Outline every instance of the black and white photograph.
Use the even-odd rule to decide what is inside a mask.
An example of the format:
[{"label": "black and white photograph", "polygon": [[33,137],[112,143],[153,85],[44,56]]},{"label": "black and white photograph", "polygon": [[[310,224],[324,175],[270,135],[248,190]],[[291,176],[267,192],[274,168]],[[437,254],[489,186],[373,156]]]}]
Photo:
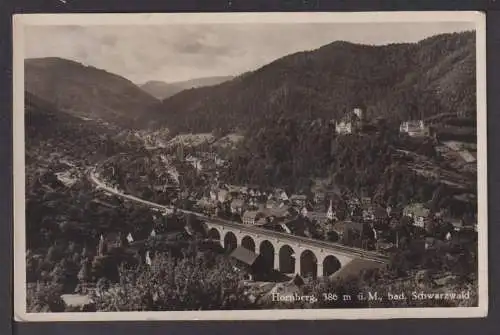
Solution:
[{"label": "black and white photograph", "polygon": [[485,34],[485,16],[477,12],[92,14],[23,14],[14,16],[14,269],[15,317],[17,321],[196,320],[360,319],[459,317],[484,317],[488,307]]}]

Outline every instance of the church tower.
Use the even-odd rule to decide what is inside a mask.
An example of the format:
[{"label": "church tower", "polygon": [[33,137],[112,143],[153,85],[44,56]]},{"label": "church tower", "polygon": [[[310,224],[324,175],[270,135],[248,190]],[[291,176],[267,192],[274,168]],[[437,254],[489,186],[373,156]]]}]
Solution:
[{"label": "church tower", "polygon": [[326,214],[326,218],[330,221],[332,221],[333,220],[335,215],[333,211],[332,200],[330,200],[330,203]]}]

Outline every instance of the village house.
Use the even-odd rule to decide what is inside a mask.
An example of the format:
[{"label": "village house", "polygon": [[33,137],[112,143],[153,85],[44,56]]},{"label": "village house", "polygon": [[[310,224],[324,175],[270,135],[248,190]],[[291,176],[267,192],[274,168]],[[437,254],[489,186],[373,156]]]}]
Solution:
[{"label": "village house", "polygon": [[454,218],[445,218],[444,221],[452,225],[453,229],[455,232],[459,232],[463,230],[464,228],[464,222],[462,219]]},{"label": "village house", "polygon": [[403,210],[403,216],[409,217],[413,220],[413,224],[418,227],[426,229],[425,228],[425,224],[429,216],[430,212],[430,210],[420,203],[417,203],[406,206]]},{"label": "village house", "polygon": [[209,195],[210,195],[210,199],[213,201],[216,201],[217,199],[217,191],[215,190],[210,190]]},{"label": "village house", "polygon": [[243,213],[242,220],[243,224],[251,225],[255,225],[257,224],[262,225],[266,223],[267,223],[266,216],[263,212],[257,211],[246,211]]},{"label": "village house", "polygon": [[306,217],[312,222],[316,222],[320,224],[325,224],[328,220],[327,213],[318,211],[308,211]]},{"label": "village house", "polygon": [[256,197],[252,197],[247,199],[247,206],[248,208],[253,210],[259,208],[260,206],[258,199],[254,198]]},{"label": "village house", "polygon": [[219,203],[224,203],[226,201],[230,200],[231,196],[227,190],[223,189],[219,189],[217,196],[217,201],[221,202]]},{"label": "village house", "polygon": [[258,277],[266,272],[266,268],[264,265],[263,259],[257,254],[241,246],[239,246],[232,251],[230,255],[233,262],[233,265],[237,271],[241,271],[246,272],[247,275],[246,280],[254,280],[258,279]]},{"label": "village house", "polygon": [[289,201],[289,199],[288,195],[284,190],[280,189],[276,189],[275,192],[275,196],[277,200],[282,202]]},{"label": "village house", "polygon": [[293,194],[289,199],[292,204],[297,206],[302,207],[306,205],[307,197],[306,195],[297,194]]},{"label": "village house", "polygon": [[424,241],[424,249],[427,250],[439,249],[444,243],[442,240],[432,237],[426,237]]},{"label": "village house", "polygon": [[343,241],[348,231],[352,231],[356,234],[360,236],[362,231],[363,224],[359,222],[347,221],[341,221],[334,223],[331,229],[334,232],[338,235],[339,239],[339,241]]},{"label": "village house", "polygon": [[443,221],[452,225],[455,232],[472,231],[476,231],[477,233],[477,223],[478,222],[473,219],[469,219],[465,218],[466,219],[453,218],[447,217],[449,218],[444,218]]},{"label": "village house", "polygon": [[200,154],[204,159],[211,160],[215,161],[217,157],[217,154],[215,152],[211,152],[212,151],[208,152],[201,152]]},{"label": "village house", "polygon": [[372,205],[372,199],[369,197],[362,197],[361,200],[361,205],[363,208],[370,209]]},{"label": "village house", "polygon": [[243,200],[241,199],[235,199],[231,201],[230,208],[232,213],[235,214],[241,214],[244,208],[245,204]]},{"label": "village house", "polygon": [[270,199],[271,200],[267,200],[265,204],[265,207],[269,209],[278,208],[280,207],[280,203],[277,202],[277,201]]},{"label": "village house", "polygon": [[377,241],[376,244],[376,249],[377,251],[386,252],[394,251],[396,249],[396,245],[394,243],[386,241]]},{"label": "village house", "polygon": [[321,191],[318,191],[314,192],[314,203],[317,204],[321,204],[325,201],[326,197],[326,196],[325,192]]},{"label": "village house", "polygon": [[201,171],[202,169],[202,164],[201,160],[191,155],[190,155],[186,157],[185,161],[192,165],[197,171]]},{"label": "village house", "polygon": [[375,217],[373,211],[368,209],[363,209],[362,211],[362,215],[363,221],[374,221]]},{"label": "village house", "polygon": [[288,206],[281,206],[283,207],[264,208],[263,211],[268,220],[271,222],[282,220],[291,216],[292,216],[290,209]]},{"label": "village house", "polygon": [[383,206],[375,205],[372,210],[373,214],[373,222],[376,224],[387,224],[388,222],[390,211],[386,208],[381,207]]},{"label": "village house", "polygon": [[426,125],[425,124],[423,120],[412,120],[410,121],[406,121],[401,123],[400,128],[400,133],[404,133],[407,134],[412,137],[420,137],[429,136],[430,132],[430,128]]},{"label": "village house", "polygon": [[208,215],[215,215],[217,210],[217,205],[215,200],[204,197],[204,198],[201,199],[197,201],[196,206],[198,208],[204,213]]},{"label": "village house", "polygon": [[295,217],[290,219],[285,222],[282,223],[282,226],[292,234],[296,235],[303,236],[311,237],[309,229],[310,223],[310,222],[303,217],[301,216],[297,216]]},{"label": "village house", "polygon": [[351,210],[359,206],[361,206],[361,202],[358,198],[354,197],[347,199],[346,202],[349,209]]},{"label": "village house", "polygon": [[89,295],[85,294],[64,294],[59,297],[63,300],[66,307],[71,309],[75,311],[83,312],[88,311],[94,311],[95,309],[94,303],[91,299]]},{"label": "village house", "polygon": [[475,163],[477,159],[476,158],[470,151],[466,150],[462,150],[458,152],[458,153],[465,163],[469,164],[471,163]]},{"label": "village house", "polygon": [[115,249],[125,246],[125,239],[120,232],[109,232],[104,235],[100,234],[100,239],[98,244],[98,248],[97,252],[98,256],[103,256],[110,253]]}]

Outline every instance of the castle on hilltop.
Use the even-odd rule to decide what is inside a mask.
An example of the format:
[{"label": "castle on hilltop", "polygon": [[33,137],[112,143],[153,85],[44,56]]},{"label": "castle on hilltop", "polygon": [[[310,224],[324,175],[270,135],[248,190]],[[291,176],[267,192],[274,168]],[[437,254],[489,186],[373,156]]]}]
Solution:
[{"label": "castle on hilltop", "polygon": [[354,133],[358,131],[362,128],[364,119],[363,109],[359,108],[354,108],[353,110],[347,113],[339,120],[335,122],[335,130],[337,134],[350,134]]}]

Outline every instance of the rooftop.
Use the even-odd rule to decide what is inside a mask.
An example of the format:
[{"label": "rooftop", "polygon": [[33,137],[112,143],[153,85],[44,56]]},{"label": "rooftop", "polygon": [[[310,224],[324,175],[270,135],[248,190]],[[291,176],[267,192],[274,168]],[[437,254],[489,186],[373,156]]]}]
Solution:
[{"label": "rooftop", "polygon": [[257,254],[243,247],[239,246],[232,252],[230,256],[235,259],[244,263],[250,266],[252,266],[255,262],[257,260],[258,256]]},{"label": "rooftop", "polygon": [[381,268],[386,265],[376,262],[364,259],[355,259],[349,263],[333,274],[331,278],[346,279],[352,276],[358,276],[360,272],[364,270],[371,269]]},{"label": "rooftop", "polygon": [[260,216],[258,215],[263,215],[263,213],[259,211],[245,211],[243,215],[243,219],[248,218],[256,219]]},{"label": "rooftop", "polygon": [[231,201],[231,206],[236,207],[234,206],[239,207],[240,207],[244,205],[244,201],[241,199],[235,199]]},{"label": "rooftop", "polygon": [[425,217],[429,215],[430,211],[429,209],[425,207],[422,203],[414,203],[416,204],[411,204],[405,207],[403,211],[404,214],[407,215],[411,214],[414,216],[421,217]]},{"label": "rooftop", "polygon": [[61,298],[67,306],[72,307],[79,307],[87,305],[91,303],[91,299],[88,295],[72,294],[64,294],[60,296],[62,297]]}]

